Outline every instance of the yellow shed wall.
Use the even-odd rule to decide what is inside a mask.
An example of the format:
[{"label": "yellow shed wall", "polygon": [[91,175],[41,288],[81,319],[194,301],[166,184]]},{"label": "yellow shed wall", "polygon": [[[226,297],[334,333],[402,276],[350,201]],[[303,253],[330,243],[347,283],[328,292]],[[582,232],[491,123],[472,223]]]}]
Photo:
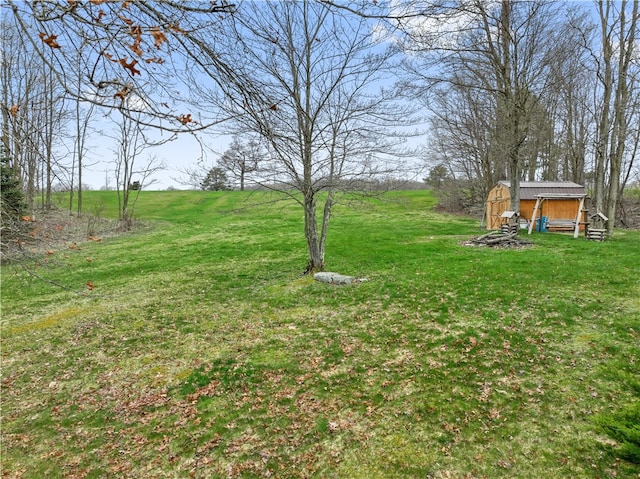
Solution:
[{"label": "yellow shed wall", "polygon": [[[490,190],[487,199],[485,213],[485,223],[488,230],[498,230],[503,222],[502,213],[510,209],[510,191],[508,187],[502,184],[499,184]],[[545,216],[550,219],[563,220],[575,220],[578,213],[580,200],[575,198],[567,199],[558,199],[554,198],[543,201],[542,213],[538,212],[538,216]],[[531,220],[536,200],[521,199],[520,204],[520,219]],[[580,221],[585,222],[587,217],[583,211]],[[584,230],[584,225],[580,225],[580,231]]]},{"label": "yellow shed wall", "polygon": [[[580,204],[580,199],[570,198],[572,199],[561,199],[553,198],[542,201],[541,211],[536,215],[539,217],[545,216],[550,220],[573,220],[577,217]],[[525,201],[521,201],[521,207],[522,217],[531,220],[535,204],[535,200],[527,200],[524,206]],[[583,210],[580,217],[580,222],[586,222],[586,214]],[[580,226],[580,231],[584,231],[584,224]]]}]

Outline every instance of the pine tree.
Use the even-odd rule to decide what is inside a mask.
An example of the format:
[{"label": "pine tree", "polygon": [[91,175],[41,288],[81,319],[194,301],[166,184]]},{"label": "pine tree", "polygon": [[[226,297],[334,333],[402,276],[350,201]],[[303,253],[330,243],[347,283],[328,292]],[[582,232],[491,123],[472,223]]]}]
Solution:
[{"label": "pine tree", "polygon": [[227,176],[225,172],[222,168],[218,167],[214,167],[209,170],[206,176],[201,183],[201,189],[207,191],[212,191],[227,190],[231,189],[229,183]]},{"label": "pine tree", "polygon": [[9,159],[5,154],[4,147],[0,153],[0,205],[2,222],[3,228],[10,222],[18,220],[25,212],[26,208],[24,195],[21,183],[14,168],[10,167],[9,163]]}]

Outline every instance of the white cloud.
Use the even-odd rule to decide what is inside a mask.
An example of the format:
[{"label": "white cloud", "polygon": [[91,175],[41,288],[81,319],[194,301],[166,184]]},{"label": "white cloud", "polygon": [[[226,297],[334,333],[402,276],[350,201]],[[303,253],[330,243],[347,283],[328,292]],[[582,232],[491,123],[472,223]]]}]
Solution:
[{"label": "white cloud", "polygon": [[430,1],[404,2],[400,0],[395,0],[390,4],[391,14],[403,18],[402,23],[403,29],[409,34],[405,39],[404,47],[409,51],[416,49],[433,48],[452,48],[460,45],[461,37],[477,24],[481,12],[480,8],[487,12],[499,6],[499,2],[492,0],[485,0],[481,4],[471,1],[461,1],[455,7],[441,8],[434,7]]}]

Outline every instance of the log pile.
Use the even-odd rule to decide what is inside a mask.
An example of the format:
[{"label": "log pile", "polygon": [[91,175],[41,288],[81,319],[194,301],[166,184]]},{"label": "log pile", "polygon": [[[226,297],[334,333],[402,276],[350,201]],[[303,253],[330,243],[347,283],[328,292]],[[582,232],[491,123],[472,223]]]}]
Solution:
[{"label": "log pile", "polygon": [[462,244],[469,246],[483,246],[507,248],[514,248],[527,246],[532,244],[532,242],[518,238],[517,232],[514,232],[506,234],[499,231],[494,231],[487,234],[473,238]]}]

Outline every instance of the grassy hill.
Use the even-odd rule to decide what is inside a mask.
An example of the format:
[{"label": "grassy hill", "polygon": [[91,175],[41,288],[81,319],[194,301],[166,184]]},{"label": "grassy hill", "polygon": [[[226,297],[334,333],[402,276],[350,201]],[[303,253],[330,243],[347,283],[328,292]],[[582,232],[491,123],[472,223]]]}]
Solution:
[{"label": "grassy hill", "polygon": [[[144,226],[136,232],[63,247],[25,265],[2,267],[2,477],[47,478],[151,477],[522,478],[638,478],[640,466],[618,456],[633,459],[633,440],[619,435],[622,425],[634,430],[627,413],[638,404],[640,361],[640,232],[618,231],[612,240],[600,244],[560,234],[533,234],[531,248],[507,250],[463,246],[459,243],[482,232],[474,220],[434,213],[434,198],[426,191],[396,192],[381,199],[353,200],[336,208],[327,245],[327,269],[369,279],[343,288],[320,283],[299,275],[306,263],[302,210],[268,192],[141,192],[135,213]],[[114,192],[85,193],[86,210],[116,217],[117,204]]]}]

